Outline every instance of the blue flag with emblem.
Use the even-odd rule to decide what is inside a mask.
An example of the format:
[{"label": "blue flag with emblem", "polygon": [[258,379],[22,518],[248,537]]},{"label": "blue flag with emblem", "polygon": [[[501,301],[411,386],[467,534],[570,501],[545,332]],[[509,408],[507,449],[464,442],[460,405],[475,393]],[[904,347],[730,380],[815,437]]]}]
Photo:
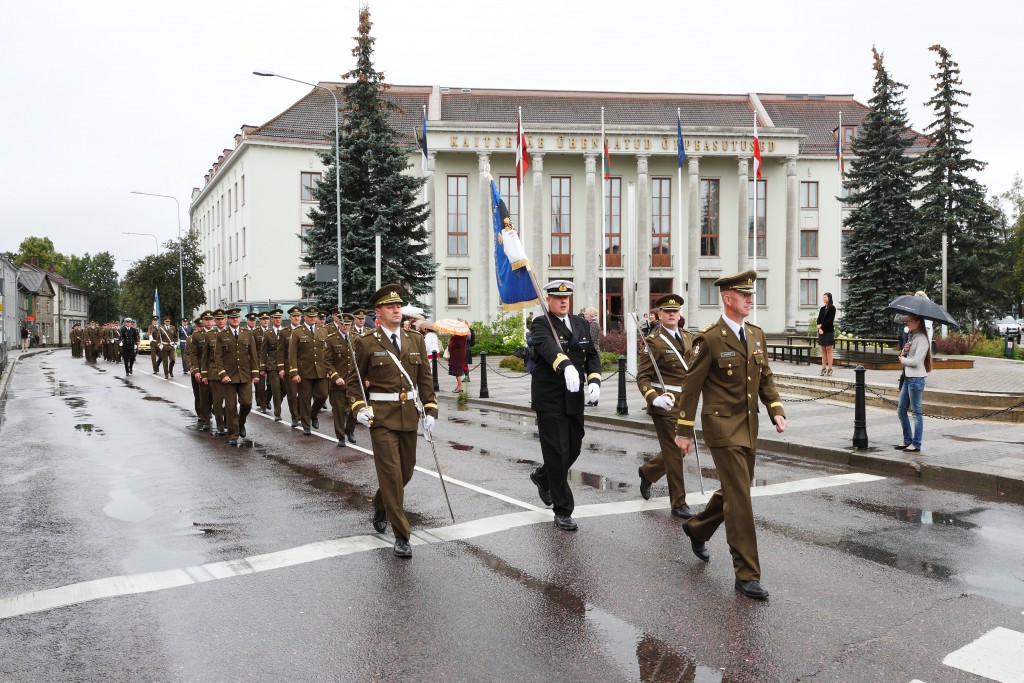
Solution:
[{"label": "blue flag with emblem", "polygon": [[160,309],[158,293],[158,289],[154,289],[154,300],[153,311],[152,315],[159,318],[160,314]]},{"label": "blue flag with emblem", "polygon": [[493,179],[490,183],[491,190],[495,248],[495,269],[499,294],[503,309],[508,310],[516,310],[532,306],[539,302],[529,271],[529,264],[521,241],[511,221],[507,207]]}]

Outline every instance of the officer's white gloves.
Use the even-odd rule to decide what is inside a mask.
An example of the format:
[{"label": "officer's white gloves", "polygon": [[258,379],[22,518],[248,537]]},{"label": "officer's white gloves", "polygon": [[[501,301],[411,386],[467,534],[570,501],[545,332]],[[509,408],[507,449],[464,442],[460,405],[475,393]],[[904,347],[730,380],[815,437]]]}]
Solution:
[{"label": "officer's white gloves", "polygon": [[588,386],[588,398],[591,403],[597,404],[599,400],[600,394],[600,386],[596,383],[589,383]]},{"label": "officer's white gloves", "polygon": [[652,406],[664,410],[668,410],[672,408],[674,404],[674,397],[670,394],[662,394],[653,400]]},{"label": "officer's white gloves", "polygon": [[119,342],[118,346],[121,347],[123,347],[123,342]]},{"label": "officer's white gloves", "polygon": [[356,418],[358,423],[368,428],[369,428],[371,423],[370,414],[369,410],[363,409],[358,412]]},{"label": "officer's white gloves", "polygon": [[572,394],[580,390],[580,376],[578,370],[573,365],[568,364],[564,371],[564,377],[567,390]]},{"label": "officer's white gloves", "polygon": [[426,432],[432,432],[435,422],[435,418],[430,415],[425,415],[423,419],[423,427]]}]

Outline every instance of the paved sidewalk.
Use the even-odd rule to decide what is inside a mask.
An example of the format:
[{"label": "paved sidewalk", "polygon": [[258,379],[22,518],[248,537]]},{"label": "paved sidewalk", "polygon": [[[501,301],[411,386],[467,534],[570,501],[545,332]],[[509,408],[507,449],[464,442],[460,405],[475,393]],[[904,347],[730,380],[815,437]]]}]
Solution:
[{"label": "paved sidewalk", "polygon": [[[775,432],[762,412],[760,447],[767,450],[851,465],[859,469],[894,474],[952,485],[1024,503],[1024,425],[982,420],[958,420],[924,417],[923,452],[912,456],[892,448],[902,441],[902,432],[894,409],[866,407],[868,449],[853,449],[854,404],[782,394],[789,427],[783,435]],[[1024,361],[978,358],[974,369],[934,371],[928,378],[926,388],[962,393],[965,404],[974,394],[1018,394],[1024,401]],[[467,388],[473,405],[529,411],[529,376],[498,368],[498,358],[488,362],[489,399],[479,399],[480,369],[473,370]],[[654,439],[652,423],[644,411],[645,404],[631,378],[626,383],[627,416],[616,415],[618,378],[615,374],[604,381],[599,406],[587,408],[586,421],[649,431]],[[776,375],[819,376],[820,366],[796,365],[788,362],[773,362],[772,368]],[[866,383],[896,386],[900,371],[867,371]],[[454,400],[453,380],[441,369],[439,397]],[[856,375],[852,368],[835,368],[832,379],[853,383]]]}]

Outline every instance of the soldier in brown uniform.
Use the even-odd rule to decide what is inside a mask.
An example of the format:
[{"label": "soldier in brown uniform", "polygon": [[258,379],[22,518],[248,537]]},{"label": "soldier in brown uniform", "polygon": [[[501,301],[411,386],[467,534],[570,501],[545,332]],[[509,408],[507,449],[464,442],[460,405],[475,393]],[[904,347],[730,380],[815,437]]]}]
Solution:
[{"label": "soldier in brown uniform", "polygon": [[150,340],[149,351],[154,375],[158,374],[161,360],[161,356],[159,348],[159,317],[155,315],[151,318],[151,323],[147,331]]},{"label": "soldier in brown uniform", "polygon": [[352,316],[338,309],[333,315],[335,321],[327,327],[330,332],[328,343],[328,354],[330,365],[337,374],[339,379],[330,382],[329,397],[338,447],[345,447],[346,436],[350,443],[355,443],[354,430],[356,423],[354,414],[350,409],[350,403],[347,397],[347,389],[343,380],[348,377],[351,367],[350,328]]},{"label": "soldier in brown uniform", "polygon": [[767,359],[765,336],[761,328],[743,321],[750,311],[756,272],[746,271],[717,280],[725,311],[717,322],[704,328],[695,338],[691,364],[683,383],[683,393],[678,421],[676,443],[684,453],[689,453],[694,439],[694,421],[698,400],[702,396],[701,422],[704,438],[718,470],[721,488],[713,494],[704,510],[683,524],[683,530],[690,540],[693,552],[701,560],[708,561],[710,554],[705,544],[724,521],[736,578],[735,589],[753,599],[767,599],[769,592],[760,585],[760,570],[750,492],[754,472],[758,423],[758,397],[766,407],[770,418],[778,432],[784,432],[787,425],[782,404]]},{"label": "soldier in brown uniform", "polygon": [[[404,488],[412,478],[415,466],[419,416],[415,401],[417,394],[425,412],[423,427],[428,431],[432,430],[437,413],[432,377],[422,336],[401,330],[402,287],[396,283],[380,288],[371,298],[380,326],[371,333],[351,338],[359,370],[357,375],[354,365],[347,378],[348,396],[352,410],[357,412],[357,421],[369,428],[379,488],[373,498],[374,515],[373,528],[381,534],[390,519],[395,535],[394,554],[400,557],[411,557],[410,525],[404,512]],[[357,376],[361,376],[367,385],[368,407],[364,399]]]},{"label": "soldier in brown uniform", "polygon": [[683,297],[676,294],[668,294],[655,301],[661,323],[656,332],[647,338],[647,343],[655,357],[664,385],[660,384],[649,355],[643,352],[640,356],[636,378],[637,385],[647,404],[647,411],[653,420],[660,448],[659,453],[639,467],[640,491],[643,499],[650,499],[652,484],[667,474],[672,515],[688,520],[693,514],[686,502],[683,467],[683,454],[675,444],[676,426],[683,383],[688,363],[686,357],[693,347],[693,336],[687,331],[678,329],[679,311],[684,302]]},{"label": "soldier in brown uniform", "polygon": [[282,333],[281,323],[283,312],[279,309],[275,309],[269,313],[271,323],[263,337],[263,346],[261,350],[261,364],[266,374],[267,392],[267,406],[273,399],[274,421],[281,421],[281,407],[284,388],[282,378],[278,375],[277,359],[278,347]]},{"label": "soldier in brown uniform", "polygon": [[120,328],[117,322],[112,322],[111,325],[110,335],[111,345],[111,358],[112,362],[119,363],[121,362],[121,333]]},{"label": "soldier in brown uniform", "polygon": [[219,332],[214,350],[211,368],[211,379],[221,384],[225,401],[225,413],[228,430],[229,445],[237,446],[239,438],[246,436],[245,422],[252,405],[252,387],[259,379],[259,363],[255,340],[250,330],[240,327],[240,309],[234,308],[227,311],[227,329]]},{"label": "soldier in brown uniform", "polygon": [[288,374],[288,358],[290,338],[293,331],[302,325],[302,309],[296,305],[288,310],[290,325],[284,327],[278,340],[276,359],[279,377],[282,381],[282,386],[286,394],[291,418],[291,427],[294,428],[300,425],[300,418],[298,394],[298,384],[286,378]]},{"label": "soldier in brown uniform", "polygon": [[258,319],[258,325],[249,326],[257,343],[257,350],[260,362],[260,377],[255,386],[255,394],[257,407],[261,413],[267,413],[269,398],[266,369],[263,360],[263,343],[264,337],[269,330],[269,322],[270,318],[269,313],[265,312],[259,314],[253,313]]},{"label": "soldier in brown uniform", "polygon": [[292,383],[298,387],[298,403],[301,423],[304,435],[311,435],[311,428],[319,428],[318,414],[328,397],[328,378],[336,375],[327,360],[327,345],[329,334],[325,328],[315,326],[319,310],[314,306],[310,306],[304,310],[305,324],[292,330],[289,338],[288,357],[288,373]]},{"label": "soldier in brown uniform", "polygon": [[168,316],[163,319],[163,324],[158,331],[159,339],[160,355],[163,365],[164,375],[166,379],[174,376],[174,370],[178,340],[177,329],[171,323],[171,318]]},{"label": "soldier in brown uniform", "polygon": [[353,314],[353,324],[350,332],[355,336],[361,336],[371,330],[365,326],[366,312],[364,309],[356,309]]},{"label": "soldier in brown uniform", "polygon": [[212,395],[207,372],[203,365],[203,360],[207,351],[207,334],[213,326],[213,313],[208,310],[201,313],[195,322],[196,326],[188,341],[183,359],[184,364],[190,374],[195,400],[195,407],[197,418],[197,429],[204,431],[210,431],[212,419],[211,414]]},{"label": "soldier in brown uniform", "polygon": [[211,411],[216,422],[217,429],[214,435],[220,437],[227,435],[225,410],[225,391],[222,383],[218,381],[211,373],[214,351],[220,332],[224,331],[226,326],[226,314],[224,310],[218,308],[213,314],[214,326],[206,331],[206,345],[201,361],[201,368],[202,376],[207,379],[211,394]]},{"label": "soldier in brown uniform", "polygon": [[70,333],[70,341],[72,356],[74,358],[82,357],[82,329],[79,322],[75,322]]},{"label": "soldier in brown uniform", "polygon": [[97,355],[101,352],[102,337],[100,329],[95,321],[90,321],[83,337],[84,351],[87,362],[92,364],[96,362]]}]

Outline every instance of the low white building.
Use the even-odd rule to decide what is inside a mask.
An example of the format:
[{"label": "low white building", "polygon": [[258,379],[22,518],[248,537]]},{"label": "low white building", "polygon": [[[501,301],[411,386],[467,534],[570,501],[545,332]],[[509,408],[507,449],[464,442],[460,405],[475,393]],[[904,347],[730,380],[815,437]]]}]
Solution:
[{"label": "low white building", "polygon": [[[628,310],[646,311],[655,297],[673,291],[685,297],[684,315],[691,329],[713,322],[721,312],[714,279],[753,267],[759,272],[756,322],[770,332],[805,328],[827,290],[842,302],[843,193],[835,137],[842,134],[847,148],[868,109],[848,95],[700,95],[459,89],[434,86],[391,86],[386,95],[401,108],[391,115],[391,125],[409,139],[409,174],[421,175],[420,151],[413,138],[426,112],[429,155],[424,199],[431,207],[428,229],[437,270],[433,296],[428,298],[435,316],[490,321],[500,309],[495,278],[489,178],[498,182],[540,282],[557,277],[574,281],[573,311],[592,305],[616,324]],[[193,195],[189,214],[206,259],[207,306],[300,299],[301,239],[313,203],[307,191],[324,170],[317,153],[334,149],[324,138],[334,130],[333,98],[315,89],[260,127],[244,126],[232,149],[224,151]],[[523,184],[523,216],[520,212],[515,176],[516,123],[521,109],[531,162]],[[758,253],[753,257],[754,182],[751,147],[756,116],[762,156],[762,178],[757,187]],[[601,171],[601,110],[611,166],[606,180]],[[685,159],[680,168],[677,152],[677,113],[682,123]],[[320,83],[340,93],[342,83]]]},{"label": "low white building", "polygon": [[[11,262],[0,255],[0,349],[16,348],[20,341],[20,331],[18,297],[18,268]],[[4,351],[0,350],[0,359]]]}]

